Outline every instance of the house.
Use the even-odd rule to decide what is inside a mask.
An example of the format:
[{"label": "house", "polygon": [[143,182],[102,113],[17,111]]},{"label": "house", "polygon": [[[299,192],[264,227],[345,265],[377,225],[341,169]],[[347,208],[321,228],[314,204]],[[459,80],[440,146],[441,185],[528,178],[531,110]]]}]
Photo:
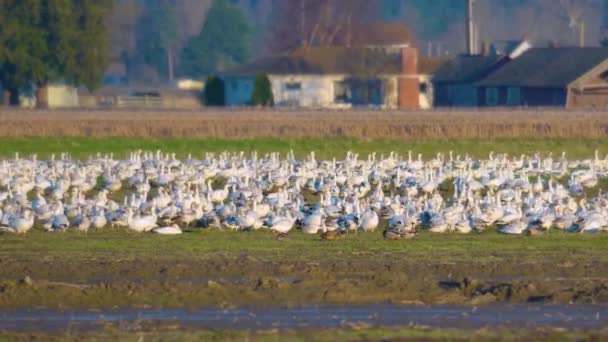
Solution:
[{"label": "house", "polygon": [[432,86],[429,75],[445,60],[439,59],[419,59],[418,52],[413,46],[413,36],[405,25],[393,23],[368,23],[366,24],[344,25],[336,31],[329,45],[299,47],[285,54],[259,59],[249,64],[226,71],[220,75],[225,83],[225,99],[228,106],[250,105],[255,76],[261,74],[267,75],[271,82],[275,105],[285,107],[306,107],[347,108],[355,106],[369,106],[387,108],[430,108],[432,101]]},{"label": "house", "polygon": [[484,78],[499,66],[499,62],[503,59],[503,56],[489,55],[461,55],[452,59],[443,65],[435,74],[432,79],[434,91],[434,99],[433,103],[435,107],[476,107],[479,103],[479,96],[476,84]]},{"label": "house", "polygon": [[[390,49],[375,47],[342,47],[338,46],[318,47],[302,47],[284,55],[260,59],[250,64],[235,68],[220,75],[225,83],[225,99],[228,106],[248,105],[251,100],[255,76],[259,74],[267,74],[271,82],[275,105],[285,107],[301,107],[346,108],[356,106],[369,106],[389,108],[428,108],[432,101],[427,97],[432,95],[432,87],[427,73],[438,67],[438,62],[426,60],[419,62],[417,49],[409,47],[396,48],[393,44]],[[419,73],[420,67],[424,67],[423,73]]]},{"label": "house", "polygon": [[555,106],[570,108],[608,108],[608,48],[590,48],[570,47],[568,48],[535,48],[527,51],[478,82],[477,87],[482,95],[480,105],[487,106]]},{"label": "house", "polygon": [[497,42],[484,48],[483,54],[471,55],[466,54],[457,56],[442,65],[434,74],[432,80],[434,91],[434,107],[475,107],[480,105],[482,94],[476,84],[492,73],[511,61],[519,57],[526,51],[531,48],[531,44],[527,40],[516,42],[511,41],[501,42]]}]

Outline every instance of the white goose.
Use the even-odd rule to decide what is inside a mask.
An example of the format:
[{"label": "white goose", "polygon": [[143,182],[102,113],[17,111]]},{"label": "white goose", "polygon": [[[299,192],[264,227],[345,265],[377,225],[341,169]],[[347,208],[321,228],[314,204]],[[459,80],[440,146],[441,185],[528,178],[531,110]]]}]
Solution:
[{"label": "white goose", "polygon": [[134,217],[134,214],[131,208],[127,208],[127,226],[130,230],[141,233],[142,232],[146,232],[151,230],[157,227],[156,220],[157,218],[155,214],[144,216],[138,216]]}]

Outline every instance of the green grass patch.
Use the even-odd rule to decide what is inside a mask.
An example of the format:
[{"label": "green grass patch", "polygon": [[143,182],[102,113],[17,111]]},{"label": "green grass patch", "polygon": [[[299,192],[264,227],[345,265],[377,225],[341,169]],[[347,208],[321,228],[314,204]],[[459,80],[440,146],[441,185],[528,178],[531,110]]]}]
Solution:
[{"label": "green grass patch", "polygon": [[268,230],[249,233],[241,232],[225,232],[214,230],[199,230],[185,233],[178,236],[161,236],[153,234],[141,234],[129,232],[123,229],[106,228],[86,234],[69,231],[65,233],[47,233],[37,229],[25,235],[16,235],[5,233],[0,235],[1,255],[25,256],[30,255],[68,255],[75,257],[86,255],[110,255],[114,258],[131,257],[144,257],[179,258],[197,255],[213,255],[220,252],[228,257],[237,257],[243,253],[269,257],[281,257],[295,260],[318,259],[343,255],[357,255],[390,253],[407,255],[413,257],[427,258],[432,255],[449,258],[458,257],[461,262],[469,258],[491,258],[498,254],[524,254],[530,257],[542,256],[546,253],[603,253],[608,242],[608,234],[573,234],[554,232],[538,237],[514,236],[500,234],[492,230],[479,234],[435,234],[428,232],[421,232],[415,240],[393,241],[385,241],[380,231],[373,233],[349,234],[346,239],[338,241],[321,241],[317,235],[307,235],[294,230],[287,240],[279,241]]},{"label": "green grass patch", "polygon": [[410,150],[416,153],[420,153],[426,158],[433,158],[436,153],[454,151],[455,154],[468,155],[476,157],[486,157],[490,151],[518,156],[522,154],[549,153],[559,154],[563,151],[567,152],[569,158],[591,158],[595,149],[603,154],[608,153],[608,139],[489,139],[485,140],[469,139],[454,140],[406,141],[377,140],[369,141],[345,138],[277,139],[230,140],[212,139],[161,139],[115,138],[53,137],[25,137],[21,138],[0,138],[0,156],[12,157],[16,151],[25,156],[35,154],[42,158],[47,158],[54,154],[67,153],[76,158],[86,158],[97,153],[114,153],[116,157],[124,157],[130,152],[137,150],[172,152],[183,158],[191,153],[195,157],[203,157],[206,152],[218,152],[227,151],[236,152],[243,151],[247,153],[254,151],[261,153],[278,152],[285,154],[293,150],[297,157],[304,157],[314,150],[319,158],[343,157],[347,151],[352,151],[364,158],[370,153],[387,154],[393,151],[404,155]]}]

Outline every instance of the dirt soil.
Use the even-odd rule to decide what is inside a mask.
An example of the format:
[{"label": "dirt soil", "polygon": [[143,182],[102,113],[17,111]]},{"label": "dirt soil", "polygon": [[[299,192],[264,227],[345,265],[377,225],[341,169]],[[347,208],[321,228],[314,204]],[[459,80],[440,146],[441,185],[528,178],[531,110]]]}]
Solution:
[{"label": "dirt soil", "polygon": [[316,257],[312,260],[260,256],[255,253],[198,255],[188,258],[165,258],[161,255],[145,257],[121,258],[102,257],[72,258],[61,256],[22,257],[18,255],[2,256],[0,260],[0,311],[23,308],[84,309],[133,307],[150,308],[179,308],[265,306],[303,306],[321,304],[367,304],[371,303],[416,304],[454,304],[475,305],[495,303],[567,303],[608,304],[608,260],[591,254],[578,258],[574,255],[548,252],[544,258],[528,259],[525,254],[497,254],[491,258],[471,259],[463,263],[446,256],[407,259],[407,255],[384,252],[361,252],[354,256],[350,253]]}]

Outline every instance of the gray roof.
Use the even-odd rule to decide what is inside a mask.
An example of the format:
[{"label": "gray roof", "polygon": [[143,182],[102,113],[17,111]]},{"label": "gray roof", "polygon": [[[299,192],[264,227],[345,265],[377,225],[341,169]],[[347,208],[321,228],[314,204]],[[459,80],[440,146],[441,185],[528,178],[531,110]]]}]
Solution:
[{"label": "gray roof", "polygon": [[553,88],[564,88],[577,79],[592,69],[608,59],[608,48],[534,48],[529,50],[521,56],[511,61],[488,76],[478,83],[479,86],[493,87],[506,86],[511,86]]},{"label": "gray roof", "polygon": [[[352,48],[332,46],[328,47],[301,47],[287,54],[259,59],[249,64],[239,66],[221,73],[224,76],[253,76],[261,73],[272,75],[320,75],[337,74],[342,75],[375,74],[398,75],[403,74],[401,53],[384,52],[383,50],[358,47]],[[440,58],[428,58],[420,57],[418,61],[418,72],[425,74],[430,74],[446,61]]]},{"label": "gray roof", "polygon": [[460,55],[450,60],[437,70],[433,78],[433,82],[440,83],[464,83],[475,82],[485,77],[502,58],[502,56],[464,55]]}]

